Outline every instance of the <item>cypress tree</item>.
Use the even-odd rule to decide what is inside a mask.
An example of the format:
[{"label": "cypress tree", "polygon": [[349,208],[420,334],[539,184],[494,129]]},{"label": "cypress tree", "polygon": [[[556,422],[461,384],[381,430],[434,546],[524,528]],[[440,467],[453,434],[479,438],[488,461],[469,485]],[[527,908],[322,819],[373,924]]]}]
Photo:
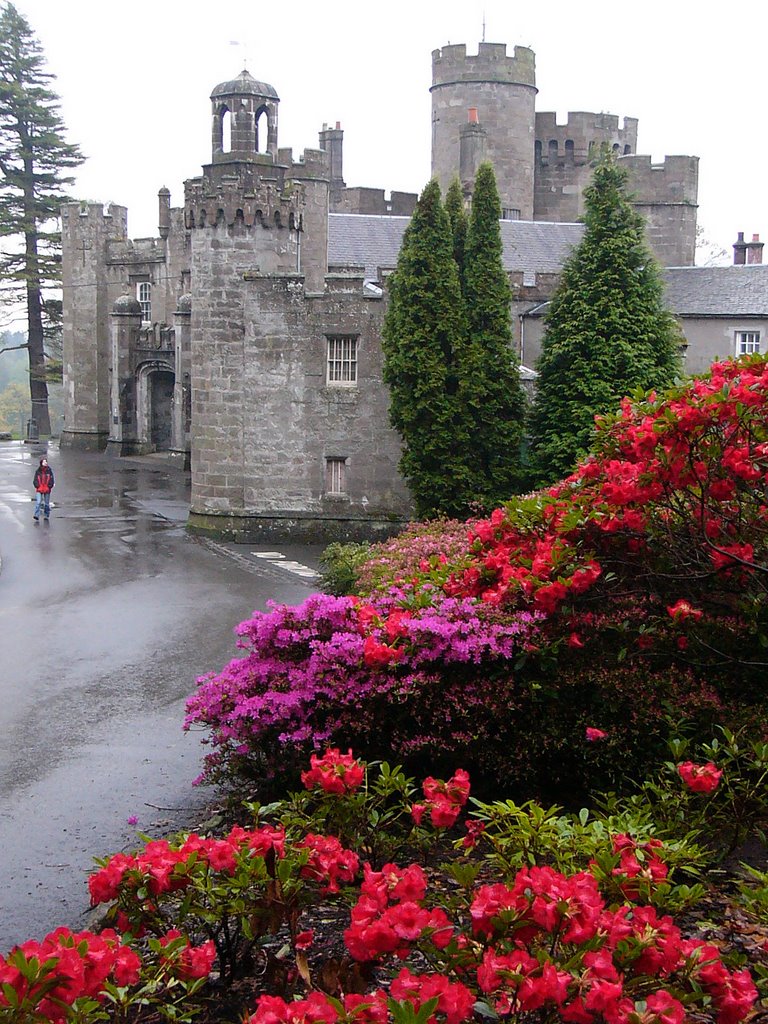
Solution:
[{"label": "cypress tree", "polygon": [[468,223],[461,186],[458,178],[453,178],[446,195],[445,208],[450,220],[453,243],[453,254],[458,268],[460,281],[463,289],[463,283],[466,239]]},{"label": "cypress tree", "polygon": [[625,193],[627,175],[614,158],[606,157],[597,165],[591,185],[585,190],[585,234],[567,261],[547,315],[531,423],[531,463],[537,483],[545,484],[568,474],[589,449],[596,415],[612,411],[624,396],[636,389],[662,388],[672,382],[679,370],[679,332],[672,314],[665,307],[659,267],[645,240],[643,218],[630,204]]},{"label": "cypress tree", "polygon": [[396,269],[389,279],[389,303],[383,326],[384,378],[390,389],[390,420],[404,444],[399,468],[409,484],[419,517],[425,518],[440,514],[456,515],[464,510],[460,495],[465,493],[464,441],[457,423],[457,388],[455,351],[465,331],[462,299],[449,220],[442,203],[438,183],[432,180],[423,190],[411,221],[405,233]]},{"label": "cypress tree", "polygon": [[495,506],[510,498],[521,486],[520,452],[526,408],[526,402],[519,375],[519,364],[514,352],[511,321],[511,291],[508,276],[503,265],[503,252],[500,228],[501,206],[492,165],[485,163],[480,167],[476,176],[464,256],[464,293],[467,316],[467,333],[458,356],[460,412],[468,442],[467,469],[472,475],[473,500],[486,508]]},{"label": "cypress tree", "polygon": [[26,20],[11,3],[5,3],[0,14],[0,208],[0,234],[4,242],[0,260],[0,275],[2,279],[2,301],[9,304],[25,301],[27,318],[31,403],[41,434],[50,434],[45,338],[57,335],[56,314],[61,305],[44,297],[46,289],[57,287],[60,277],[60,233],[56,223],[67,186],[74,180],[65,173],[83,162],[78,148],[63,141],[64,126],[58,112],[58,98],[48,85],[54,76],[45,71],[43,53]]}]

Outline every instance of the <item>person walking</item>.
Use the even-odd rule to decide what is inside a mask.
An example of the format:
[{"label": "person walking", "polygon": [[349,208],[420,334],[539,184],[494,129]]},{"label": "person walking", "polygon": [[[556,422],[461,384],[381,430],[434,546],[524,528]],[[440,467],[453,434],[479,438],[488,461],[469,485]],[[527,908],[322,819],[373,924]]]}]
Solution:
[{"label": "person walking", "polygon": [[54,486],[54,475],[46,457],[42,457],[33,479],[33,485],[36,491],[34,517],[35,521],[39,521],[41,506],[44,511],[44,518],[48,521],[50,514],[50,500],[51,492]]}]

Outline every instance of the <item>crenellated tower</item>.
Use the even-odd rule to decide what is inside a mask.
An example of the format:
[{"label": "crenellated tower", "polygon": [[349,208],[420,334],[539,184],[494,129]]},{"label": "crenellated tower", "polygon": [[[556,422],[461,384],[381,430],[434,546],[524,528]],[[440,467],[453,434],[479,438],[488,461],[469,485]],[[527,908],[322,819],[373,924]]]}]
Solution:
[{"label": "crenellated tower", "polygon": [[534,210],[534,159],[535,56],[530,48],[515,46],[513,55],[509,55],[505,44],[481,42],[476,55],[467,55],[465,44],[449,45],[432,52],[432,176],[437,178],[444,194],[455,175],[462,173],[464,188],[471,188],[470,172],[482,159],[489,160],[495,169],[502,207],[506,218],[532,220]]}]

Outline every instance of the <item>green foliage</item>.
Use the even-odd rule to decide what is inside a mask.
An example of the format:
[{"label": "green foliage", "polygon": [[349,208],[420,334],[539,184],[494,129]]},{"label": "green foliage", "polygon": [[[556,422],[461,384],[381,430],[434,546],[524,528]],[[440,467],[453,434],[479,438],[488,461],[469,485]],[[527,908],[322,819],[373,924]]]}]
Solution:
[{"label": "green foliage", "polygon": [[46,332],[55,334],[59,307],[43,296],[46,290],[59,284],[61,238],[56,222],[68,186],[74,179],[66,173],[79,165],[84,160],[77,147],[64,142],[64,126],[58,111],[58,98],[49,86],[53,76],[45,70],[43,53],[27,22],[11,3],[6,3],[0,13],[0,214],[0,236],[4,241],[0,261],[1,301],[10,304],[24,303],[27,307],[29,382],[32,405],[41,433],[50,434],[45,347]]},{"label": "green foliage", "polygon": [[341,596],[356,593],[359,566],[366,562],[370,555],[371,545],[367,543],[348,543],[334,542],[327,546],[320,557],[321,573],[320,587],[326,593]]},{"label": "green foliage", "polygon": [[400,467],[409,484],[421,519],[437,515],[464,516],[477,507],[491,507],[521,489],[520,450],[525,412],[525,399],[512,346],[510,285],[503,264],[499,221],[501,209],[492,166],[485,163],[478,172],[468,224],[459,182],[453,183],[443,208],[437,183],[433,181],[424,190],[403,240],[396,272],[390,278],[390,301],[383,328],[384,378],[390,389],[390,420],[403,439],[404,449]]},{"label": "green foliage", "polygon": [[466,238],[468,227],[468,221],[465,209],[464,198],[458,178],[454,178],[446,194],[445,208],[450,220],[453,243],[453,255],[458,268],[460,281],[463,292],[464,280]]},{"label": "green foliage", "polygon": [[456,348],[466,329],[449,219],[443,207],[436,180],[426,185],[404,236],[396,270],[389,279],[390,299],[383,327],[384,379],[390,390],[390,420],[404,442],[400,468],[411,488],[418,515],[425,518],[454,508],[467,489],[467,471],[464,462],[467,441],[458,428]]},{"label": "green foliage", "polygon": [[547,314],[535,401],[531,421],[531,461],[536,480],[545,484],[569,473],[590,447],[596,415],[611,412],[623,397],[638,389],[646,390],[668,386],[679,371],[679,333],[672,315],[665,307],[658,266],[645,241],[643,219],[631,206],[625,194],[626,172],[609,156],[597,166],[592,183],[585,191],[585,235],[564,266],[559,286]]},{"label": "green foliage", "polygon": [[[768,823],[768,744],[763,736],[745,728],[737,732],[725,727],[718,727],[716,736],[709,742],[696,741],[680,736],[673,737],[668,745],[671,758],[643,782],[638,793],[627,800],[626,807],[645,808],[659,830],[668,835],[680,836],[693,832],[698,834],[711,862],[721,861],[749,839],[755,839],[765,848]],[[713,792],[694,792],[682,785],[678,765],[689,760],[697,764],[714,764],[723,775]],[[616,804],[609,796],[603,803],[603,808],[615,808]]]},{"label": "green foliage", "polygon": [[476,503],[488,510],[508,499],[521,488],[520,452],[526,408],[526,403],[512,341],[510,283],[502,261],[503,249],[500,230],[501,206],[492,165],[485,163],[477,171],[464,255],[464,284],[468,332],[458,353],[460,410],[469,444],[468,461],[472,474],[472,494]]},{"label": "green foliage", "polygon": [[[626,894],[621,890],[631,884],[633,901],[647,903],[666,913],[678,913],[699,901],[706,892],[700,883],[689,884],[691,877],[699,874],[708,860],[693,831],[679,838],[662,842],[658,849],[667,872],[663,880],[654,880],[646,868],[656,851],[646,849],[649,840],[663,837],[647,809],[624,808],[609,815],[583,808],[578,812],[566,813],[556,805],[546,807],[533,800],[519,805],[512,800],[499,800],[488,803],[472,800],[476,807],[471,816],[483,824],[481,840],[488,859],[504,878],[511,878],[521,867],[547,864],[566,875],[590,869],[610,902],[620,902]],[[629,836],[634,844],[632,854],[640,868],[632,879],[622,872],[620,853],[615,849],[616,835]],[[687,877],[687,881],[675,882],[675,872]]]}]

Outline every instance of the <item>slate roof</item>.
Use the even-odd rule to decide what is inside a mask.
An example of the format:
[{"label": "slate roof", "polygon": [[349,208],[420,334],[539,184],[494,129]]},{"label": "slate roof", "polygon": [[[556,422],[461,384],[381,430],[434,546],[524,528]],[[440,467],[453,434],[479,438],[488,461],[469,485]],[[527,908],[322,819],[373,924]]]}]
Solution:
[{"label": "slate roof", "polygon": [[[328,264],[364,266],[366,277],[375,279],[378,267],[395,268],[403,234],[409,222],[409,217],[351,214],[330,214],[329,219]],[[504,252],[504,267],[509,271],[541,273],[558,273],[571,248],[580,241],[583,231],[582,224],[515,221],[501,221],[501,230]]]},{"label": "slate roof", "polygon": [[[669,268],[663,271],[668,307],[681,316],[768,317],[768,264],[741,266]],[[331,214],[329,218],[328,263],[334,265],[364,266],[366,279],[376,279],[378,268],[394,269],[409,217],[350,214]],[[570,251],[580,240],[584,230],[581,224],[515,221],[501,221],[501,231],[504,248],[504,265],[507,271],[554,274],[559,272]]]},{"label": "slate roof", "polygon": [[668,305],[676,314],[684,316],[725,316],[729,317],[768,316],[768,264],[738,266],[669,268],[663,274],[666,285],[666,294]]}]

